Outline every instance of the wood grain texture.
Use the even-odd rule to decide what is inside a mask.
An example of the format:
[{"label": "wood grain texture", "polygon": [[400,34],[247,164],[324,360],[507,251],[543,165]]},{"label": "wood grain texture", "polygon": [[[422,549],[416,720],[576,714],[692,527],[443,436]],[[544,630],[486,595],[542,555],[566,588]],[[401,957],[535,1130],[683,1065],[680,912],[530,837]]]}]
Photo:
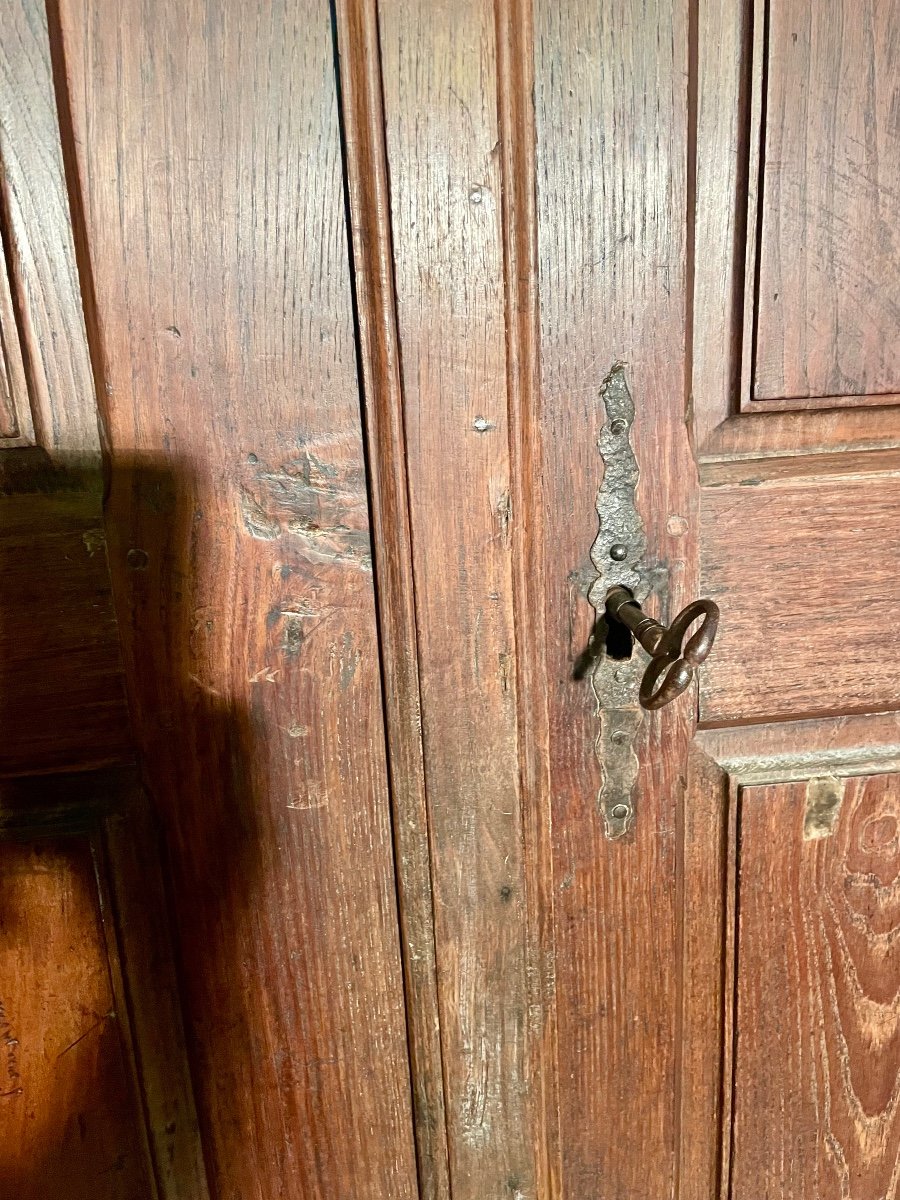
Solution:
[{"label": "wood grain texture", "polygon": [[571,678],[574,662],[584,649],[594,616],[583,595],[595,575],[587,555],[596,535],[595,498],[603,467],[595,444],[603,421],[599,388],[615,360],[623,360],[637,413],[633,433],[641,474],[637,499],[648,535],[648,563],[667,568],[667,585],[647,603],[652,615],[676,612],[696,584],[696,476],[685,429],[686,278],[688,5],[647,3],[636,20],[632,5],[542,2],[535,5],[537,168],[541,381],[540,423],[544,488],[544,569],[555,901],[556,973],[563,1195],[671,1196],[676,1185],[677,1028],[680,1017],[676,880],[680,852],[678,819],[692,718],[690,697],[643,721],[634,836],[608,842],[597,803],[600,773],[594,750],[599,718],[588,686]]},{"label": "wood grain texture", "polygon": [[[895,81],[900,65],[900,3],[840,0],[812,7],[797,0],[766,0],[768,17],[756,348],[754,398],[860,396],[900,391],[900,285],[894,265],[900,252],[900,127],[897,123]],[[757,19],[762,20],[763,2],[756,3]]]},{"label": "wood grain texture", "polygon": [[[897,406],[861,411],[834,406],[842,403],[858,404],[858,399],[829,398],[828,406],[817,411],[779,411],[820,404],[818,400],[756,403],[751,397],[755,292],[763,43],[763,21],[753,19],[753,5],[739,5],[727,0],[700,0],[697,16],[696,86],[697,90],[695,228],[696,252],[693,275],[693,315],[692,422],[700,460],[721,460],[882,448],[900,445],[900,423]],[[818,6],[815,21],[827,20],[828,6]],[[804,161],[788,164],[787,170],[805,170]],[[794,51],[789,45],[777,53],[789,55]],[[822,166],[809,168],[828,171],[828,158]],[[797,241],[800,256],[805,236]]]},{"label": "wood grain texture", "polygon": [[0,210],[27,379],[36,442],[48,453],[93,464],[99,460],[99,437],[91,364],[85,333],[81,293],[72,233],[48,36],[46,6],[43,0],[1,0],[0,11]]},{"label": "wood grain texture", "polygon": [[[101,1089],[93,1104],[120,1104],[124,1093],[130,1121],[120,1151],[140,1142],[149,1165],[154,1200],[206,1200],[208,1195],[184,1039],[159,835],[148,801],[132,766],[101,770],[21,776],[0,780],[0,837],[60,850],[38,858],[41,872],[57,877],[43,886],[68,895],[72,861],[79,862],[84,852],[90,860],[90,904],[102,919],[103,942],[79,937],[63,942],[69,959],[61,967],[41,957],[40,932],[28,920],[57,922],[53,937],[59,939],[69,930],[66,902],[45,911],[27,887],[15,895],[12,911],[20,918],[8,932],[17,962],[37,955],[31,1004],[56,986],[61,971],[72,980],[99,969],[95,960],[103,950],[107,983],[123,1052],[119,1075],[85,1081],[85,1087]],[[61,1168],[79,1169],[70,1147],[62,1156]],[[45,1103],[50,1109],[57,1101],[57,1087],[51,1078]],[[41,1161],[36,1157],[34,1188],[46,1182]],[[63,1109],[71,1098],[71,1089],[59,1088],[58,1101]],[[13,867],[9,893],[14,892],[18,869]],[[110,1136],[115,1140],[123,1131],[114,1123]]]},{"label": "wood grain texture", "polygon": [[535,1152],[535,1195],[555,1200],[562,1195],[557,1020],[555,997],[555,929],[546,637],[544,499],[541,455],[540,332],[537,232],[534,15],[531,0],[497,0],[497,69],[506,303],[507,391],[509,422],[511,523],[510,528],[513,563],[519,769],[522,794],[529,998],[527,1069]]},{"label": "wood grain texture", "polygon": [[86,838],[25,844],[0,841],[0,1185],[4,1194],[26,1200],[45,1200],[50,1195],[80,1200],[155,1200],[156,1195],[141,1133],[140,1114],[133,1095],[114,1002],[90,843]]},{"label": "wood grain texture", "polygon": [[526,1060],[529,997],[522,815],[517,763],[517,691],[514,631],[509,450],[503,244],[497,96],[495,13],[488,0],[470,0],[445,6],[406,0],[379,10],[410,498],[430,826],[451,1180],[455,1199],[534,1193],[536,1185]]},{"label": "wood grain texture", "polygon": [[214,4],[67,2],[60,6],[60,33],[90,253],[111,473],[107,518],[111,564],[137,736],[171,860],[189,1040],[211,1192],[264,1200],[276,1197],[413,1197],[416,1181],[365,484],[345,225],[331,22],[327,3],[287,9],[264,2],[225,14]]},{"label": "wood grain texture", "polygon": [[[0,448],[30,444],[33,439],[31,412],[27,383],[17,324],[17,317],[10,284],[4,251],[0,256]],[[0,230],[2,230],[2,214],[0,214]],[[0,235],[0,250],[4,240]]]},{"label": "wood grain texture", "polygon": [[697,737],[698,748],[735,778],[746,783],[765,783],[808,779],[811,773],[845,775],[900,771],[900,713],[889,712],[869,715],[843,716],[810,720],[701,730]]},{"label": "wood grain texture", "polygon": [[691,396],[692,429],[701,454],[716,429],[737,407],[741,383],[745,237],[747,229],[748,189],[756,188],[748,163],[747,6],[728,0],[697,0],[695,80],[696,96],[695,157],[695,188],[693,213],[695,246],[692,313],[693,341]]},{"label": "wood grain texture", "polygon": [[420,1189],[422,1200],[450,1200],[450,1182],[442,1063],[428,813],[425,778],[411,531],[390,219],[390,203],[376,0],[337,0],[336,9],[352,247],[364,389],[381,650],[399,895]]},{"label": "wood grain texture", "polygon": [[830,836],[804,838],[808,783],[744,789],[741,796],[739,894],[737,1043],[732,1195],[738,1200],[764,1195],[785,1200],[880,1200],[897,1196],[900,1181],[900,967],[896,949],[900,931],[900,775],[849,779],[839,790],[839,813]]},{"label": "wood grain texture", "polygon": [[[0,764],[1,774],[79,769],[128,760],[132,756],[105,552],[101,510],[102,488],[97,412],[77,273],[57,115],[45,6],[41,0],[4,0],[0,6],[0,228],[4,251],[0,274],[0,336],[15,424],[5,425],[0,480],[0,720],[3,730]],[[37,441],[41,449],[13,449]]]},{"label": "wood grain texture", "polygon": [[900,478],[892,473],[865,477],[781,479],[749,487],[704,488],[702,506],[703,567],[701,588],[726,611],[715,651],[701,671],[701,717],[708,724],[872,711],[894,708],[900,685],[900,661],[894,652],[894,616],[900,595],[895,567],[900,555]]},{"label": "wood grain texture", "polygon": [[48,469],[39,451],[6,450],[0,468],[0,726],[0,775],[82,769],[131,760],[133,754],[101,517],[101,487],[98,474]]},{"label": "wood grain texture", "polygon": [[730,831],[729,794],[732,784],[724,770],[696,746],[692,746],[688,766],[688,782],[682,821],[683,863],[679,878],[680,940],[677,954],[684,965],[677,1050],[682,1087],[676,1101],[677,1191],[678,1200],[708,1200],[719,1195],[722,1130],[728,1127],[727,1095],[723,1091],[723,1048],[728,997],[726,976],[723,970],[729,926],[727,849]]},{"label": "wood grain texture", "polygon": [[158,1200],[208,1200],[209,1195],[186,1047],[179,982],[172,950],[174,940],[159,826],[147,795],[132,772],[111,784],[101,772],[97,789],[115,786],[117,806],[100,828],[95,839],[105,921],[118,1009],[128,1039]]}]

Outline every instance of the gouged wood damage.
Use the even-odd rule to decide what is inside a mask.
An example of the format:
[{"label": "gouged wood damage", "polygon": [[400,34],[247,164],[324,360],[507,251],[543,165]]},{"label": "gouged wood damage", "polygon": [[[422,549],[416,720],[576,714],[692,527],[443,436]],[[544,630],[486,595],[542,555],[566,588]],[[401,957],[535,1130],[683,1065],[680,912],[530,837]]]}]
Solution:
[{"label": "gouged wood damage", "polygon": [[844,781],[832,776],[810,779],[806,792],[806,805],[803,832],[803,840],[814,840],[831,836],[834,832],[839,815],[844,793]]},{"label": "gouged wood damage", "polygon": [[353,565],[369,573],[372,563],[364,473],[361,462],[348,461],[340,446],[336,455],[328,454],[332,438],[317,438],[314,443],[298,442],[297,453],[279,466],[271,466],[252,452],[240,466],[237,494],[242,525],[252,537],[269,542],[287,533],[298,539],[306,556],[313,560]]}]

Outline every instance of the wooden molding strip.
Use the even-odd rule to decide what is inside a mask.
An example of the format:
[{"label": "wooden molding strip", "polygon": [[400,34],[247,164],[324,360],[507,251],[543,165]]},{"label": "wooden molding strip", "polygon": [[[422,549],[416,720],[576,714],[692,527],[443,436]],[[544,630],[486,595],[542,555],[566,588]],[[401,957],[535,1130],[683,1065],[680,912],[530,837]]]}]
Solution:
[{"label": "wooden molding strip", "polygon": [[900,770],[900,713],[879,713],[701,730],[697,736],[697,744],[710,758],[742,785],[803,781],[815,775],[830,774],[839,776],[878,773]]},{"label": "wooden molding strip", "polygon": [[[65,105],[58,112],[54,78],[52,41],[56,7],[50,5],[50,32],[46,6],[33,0],[18,0],[6,8],[0,57],[0,120],[4,133],[0,179],[0,222],[3,226],[9,289],[15,309],[21,364],[16,405],[18,436],[4,445],[37,443],[49,454],[88,463],[99,462],[100,446],[94,383],[85,327],[81,289],[73,236],[65,164]],[[4,327],[4,347],[8,354],[13,330]],[[3,312],[3,323],[7,326],[12,313]]]},{"label": "wooden molding strip", "polygon": [[428,816],[421,725],[415,598],[390,215],[390,203],[376,0],[336,0],[336,17],[350,230],[361,366],[378,599],[378,615],[393,817],[419,1179],[422,1200],[450,1200],[450,1184],[441,1045]]},{"label": "wooden molding strip", "polygon": [[553,992],[554,896],[550,817],[549,724],[545,635],[540,420],[539,318],[535,148],[533,11],[530,0],[496,0],[498,123],[499,128],[506,311],[507,387],[510,469],[511,536],[513,560],[518,734],[527,914],[529,978],[533,986],[528,1032],[531,1042],[526,1058],[532,1104],[537,1195],[554,1200],[563,1192],[560,1151],[557,1022]]}]

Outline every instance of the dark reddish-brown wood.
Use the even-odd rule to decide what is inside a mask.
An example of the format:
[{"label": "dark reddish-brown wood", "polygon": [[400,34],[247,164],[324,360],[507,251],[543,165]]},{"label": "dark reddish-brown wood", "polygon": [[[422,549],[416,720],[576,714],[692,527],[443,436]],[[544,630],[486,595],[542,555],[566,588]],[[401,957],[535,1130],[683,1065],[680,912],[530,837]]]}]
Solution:
[{"label": "dark reddish-brown wood", "polygon": [[[95,833],[95,852],[111,968],[123,1029],[126,1033],[159,1200],[208,1200],[209,1193],[186,1049],[178,978],[172,953],[173,931],[161,846],[160,829],[148,797],[132,770],[108,782],[114,809]],[[106,775],[101,774],[94,786],[105,791]]]},{"label": "dark reddish-brown wood", "polygon": [[110,974],[90,842],[83,837],[34,843],[0,842],[0,1183],[4,1194],[27,1200],[57,1196],[72,1200],[147,1200],[154,1195],[151,1170],[131,1083]]},{"label": "dark reddish-brown wood", "polygon": [[[900,1173],[900,980],[895,956],[900,924],[900,839],[900,778],[895,774],[848,780],[828,778],[781,786],[743,788],[740,801],[739,914],[737,949],[737,1041],[732,1195],[738,1200],[765,1195],[802,1200],[878,1200],[895,1194]],[[818,821],[810,808],[818,803]]]},{"label": "dark reddish-brown wood", "polygon": [[545,522],[544,574],[552,804],[554,912],[563,1195],[671,1196],[675,1185],[680,971],[678,948],[679,821],[692,713],[690,697],[643,721],[633,835],[609,842],[597,801],[601,777],[595,750],[599,719],[589,684],[572,680],[573,663],[585,647],[593,616],[584,594],[595,574],[588,556],[597,531],[595,496],[604,469],[595,444],[604,420],[599,388],[616,360],[623,360],[637,412],[633,435],[641,471],[638,499],[648,538],[648,562],[668,565],[648,608],[656,617],[680,608],[696,589],[696,480],[685,427],[687,130],[688,5],[652,4],[636,19],[630,5],[538,3],[535,12],[538,224],[542,360],[540,410]]},{"label": "dark reddish-brown wood", "polygon": [[[8,457],[0,459],[0,714],[0,775],[88,768],[128,760],[132,752],[106,558],[99,474],[51,470],[44,461],[25,463],[19,472]],[[33,453],[8,450],[6,456]]]},{"label": "dark reddish-brown wood", "polygon": [[[873,197],[873,177],[882,185],[881,205],[894,204],[896,162],[883,157],[876,170],[854,180],[828,176],[835,162],[831,153],[818,160],[799,154],[799,146],[778,158],[764,151],[761,124],[764,119],[766,36],[765,3],[734,4],[731,0],[700,0],[696,25],[696,93],[697,99],[695,241],[698,248],[693,279],[693,416],[701,468],[705,460],[805,454],[897,446],[900,441],[898,409],[889,395],[777,400],[752,401],[753,344],[762,358],[780,354],[763,333],[756,336],[760,153],[771,176],[784,171],[798,183],[786,198],[789,207],[807,204],[819,215],[808,230],[786,242],[786,255],[801,269],[823,249],[819,235],[831,220],[825,194],[835,195],[837,206],[863,194]],[[857,56],[856,33],[872,21],[873,6],[866,6],[845,44],[857,77],[833,82],[827,65],[814,68],[831,93],[823,111],[831,112],[838,86],[860,93],[867,88],[858,71],[870,58]],[[814,43],[813,58],[829,43],[848,7],[839,0],[833,5],[819,5],[800,22],[804,30],[813,21],[829,32]],[[774,6],[780,37],[767,37],[771,52],[781,57],[802,55],[813,43],[785,33],[783,19],[793,8],[786,0]],[[885,278],[884,294],[872,278],[871,301],[879,315],[870,328],[884,330],[884,316],[889,324],[894,284]],[[795,129],[797,136],[828,141],[831,135],[815,104]],[[835,304],[845,305],[827,278],[826,262],[805,294],[812,305],[830,295]],[[865,121],[885,93],[881,81],[873,80],[873,90],[857,105],[853,119]],[[785,336],[795,338],[805,326],[801,312],[785,310]],[[848,233],[848,241],[878,236],[873,226],[859,223]],[[802,200],[798,182],[810,172],[817,182]],[[885,336],[875,359],[889,356],[897,339]],[[889,36],[878,43],[878,56],[894,54]],[[840,121],[834,128],[838,156],[845,127]],[[874,250],[865,261],[877,273],[879,256]],[[876,137],[893,137],[882,120]],[[821,338],[820,350],[827,358],[826,337]],[[768,228],[778,230],[777,211]],[[812,406],[815,411],[780,411]],[[795,369],[805,365],[794,355]]]},{"label": "dark reddish-brown wood", "polygon": [[[45,1022],[44,1042],[64,1032],[88,980],[102,980],[116,1030],[102,1061],[84,1067],[83,1089],[76,1073],[61,1078],[49,1062],[31,1061],[22,1093],[32,1097],[25,1120],[49,1121],[67,1132],[56,1141],[51,1133],[45,1145],[19,1144],[22,1107],[11,1101],[0,1105],[0,1145],[15,1147],[7,1163],[35,1194],[69,1196],[62,1181],[74,1174],[78,1196],[90,1194],[95,1180],[92,1167],[82,1162],[83,1127],[75,1140],[69,1135],[89,1117],[108,1124],[108,1153],[123,1164],[139,1150],[142,1165],[127,1167],[129,1193],[158,1200],[207,1200],[208,1194],[186,1055],[158,830],[133,768],[23,776],[0,781],[0,853],[5,863],[3,967],[0,991],[13,987],[16,1008],[25,1021]],[[48,877],[37,891],[27,883],[32,871]],[[107,1145],[95,1132],[88,1140],[88,1153]],[[33,1157],[34,1181],[28,1179],[26,1158]],[[36,1050],[29,1028],[28,1051]]]},{"label": "dark reddish-brown wood", "polygon": [[544,565],[546,556],[540,422],[540,319],[539,315],[536,171],[534,12],[530,0],[497,0],[497,68],[506,305],[507,393],[510,462],[511,542],[515,586],[513,599],[517,654],[517,701],[519,776],[522,795],[529,999],[527,1074],[535,1158],[535,1194],[556,1200],[562,1190],[557,1018],[555,1002],[554,895],[550,776]]},{"label": "dark reddish-brown wood", "polygon": [[380,637],[399,888],[399,905],[405,950],[404,963],[421,1200],[450,1200],[450,1182],[442,1063],[432,882],[422,730],[410,516],[390,222],[390,199],[384,127],[384,107],[375,0],[339,0],[336,8],[341,67],[341,92],[352,244],[369,455],[368,459],[379,600]]},{"label": "dark reddish-brown wood", "polygon": [[89,283],[111,474],[106,524],[136,735],[170,852],[190,1042],[211,1187],[247,1196],[412,1197],[416,1184],[367,513],[330,14],[325,3],[287,10],[264,4],[223,15],[204,5],[74,3],[60,5],[61,52],[85,217],[83,280]]},{"label": "dark reddish-brown wood", "polygon": [[44,6],[41,0],[6,0],[0,11],[0,123],[3,131],[0,167],[0,337],[9,403],[0,451],[0,775],[84,768],[127,760],[132,755],[121,675],[121,666],[106,563],[101,504],[100,440],[70,221]]},{"label": "dark reddish-brown wood", "polygon": [[[103,765],[130,757],[99,519],[99,444],[62,176],[67,160],[100,411],[108,436],[108,538],[133,716],[155,814],[132,778],[38,796],[19,780],[2,785],[0,829],[30,838],[67,831],[47,887],[62,889],[91,829],[99,886],[85,903],[96,925],[66,959],[72,973],[104,970],[122,1030],[98,1105],[122,1097],[109,1137],[148,1165],[126,1195],[205,1200],[198,1127],[216,1197],[583,1198],[880,1200],[897,1192],[897,726],[896,575],[900,464],[892,215],[897,184],[890,74],[897,56],[890,5],[664,0],[643,6],[519,0],[312,0],[296,7],[61,0],[50,5],[55,82],[40,0],[16,0],[4,39],[0,427],[6,447],[0,555],[9,566],[0,699],[6,775]],[[592,625],[593,564],[604,381],[620,360],[633,398],[650,613],[663,619],[702,592],[722,605],[721,634],[696,690],[640,724],[633,824],[610,841],[598,802],[606,698],[571,676]],[[168,963],[165,914],[170,881],[184,979]],[[196,1118],[181,1037],[179,982],[199,1104]],[[159,819],[173,879],[150,853]],[[58,1115],[75,1094],[46,1085]]]}]

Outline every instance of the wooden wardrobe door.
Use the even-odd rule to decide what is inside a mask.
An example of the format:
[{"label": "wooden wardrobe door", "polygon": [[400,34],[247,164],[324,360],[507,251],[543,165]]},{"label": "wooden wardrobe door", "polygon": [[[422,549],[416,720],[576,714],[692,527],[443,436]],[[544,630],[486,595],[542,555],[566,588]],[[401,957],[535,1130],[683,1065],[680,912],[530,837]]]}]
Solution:
[{"label": "wooden wardrobe door", "polygon": [[[767,1187],[773,1195],[889,1196],[897,1184],[895,886],[898,529],[895,270],[891,250],[898,187],[890,7],[785,0],[633,3],[385,0],[339,8],[343,69],[369,68],[348,123],[348,169],[361,293],[376,313],[363,358],[380,384],[373,446],[406,517],[392,581],[412,618],[385,640],[417,639],[418,676],[408,676],[407,715],[421,702],[425,784],[404,811],[415,870],[400,866],[400,892],[408,900],[425,854],[433,886],[435,998],[418,976],[439,1023],[448,1172],[435,1142],[432,1194],[710,1198]],[[720,637],[694,688],[667,708],[646,713],[637,702],[645,656],[607,653],[594,622],[616,572],[629,571],[647,612],[665,622],[700,594],[721,606]],[[421,1114],[433,1115],[433,1040],[411,1023]]]},{"label": "wooden wardrobe door", "polygon": [[[410,1197],[418,1195],[382,708],[382,697],[332,20],[327,3],[252,5],[67,2],[48,5],[50,110],[57,108],[74,228],[91,360],[83,377],[92,423],[103,429],[106,541],[136,756],[165,847],[186,1033],[209,1195],[250,1197]],[[107,1005],[99,938],[110,913],[89,889],[92,838],[105,836],[106,809],[67,853],[57,842],[24,853],[21,890],[10,872],[3,895],[35,910],[7,930],[35,1004],[61,950],[58,907],[71,903],[93,975],[78,979],[86,1005]],[[129,1159],[115,1195],[201,1198],[204,1177],[141,1175]],[[93,1079],[112,1115],[102,1153],[129,1121],[113,1055]],[[43,678],[44,691],[68,714],[53,687],[84,690],[98,656],[83,652],[80,668]],[[144,921],[161,928],[164,917],[136,869],[122,903],[147,903]],[[119,832],[119,856],[152,854],[150,836],[140,822]],[[75,526],[59,552],[104,553],[101,533],[91,541]],[[19,5],[25,31],[45,24],[40,0]],[[135,1054],[140,1063],[153,1022],[135,1020]],[[61,377],[58,410],[72,412],[71,380]],[[4,393],[5,433],[15,434],[11,385]],[[100,463],[93,454],[95,518],[100,526]],[[81,1168],[59,1148],[57,1178]],[[33,944],[50,921],[45,958]],[[153,995],[146,979],[135,1005]],[[66,614],[53,611],[51,637]]]},{"label": "wooden wardrobe door", "polygon": [[101,442],[72,232],[46,16],[37,0],[9,0],[0,6],[0,324],[3,412],[0,443],[0,1194],[31,1200],[107,1197],[111,1200],[206,1200],[208,1193],[186,1050],[157,825],[135,769],[103,532]]}]

